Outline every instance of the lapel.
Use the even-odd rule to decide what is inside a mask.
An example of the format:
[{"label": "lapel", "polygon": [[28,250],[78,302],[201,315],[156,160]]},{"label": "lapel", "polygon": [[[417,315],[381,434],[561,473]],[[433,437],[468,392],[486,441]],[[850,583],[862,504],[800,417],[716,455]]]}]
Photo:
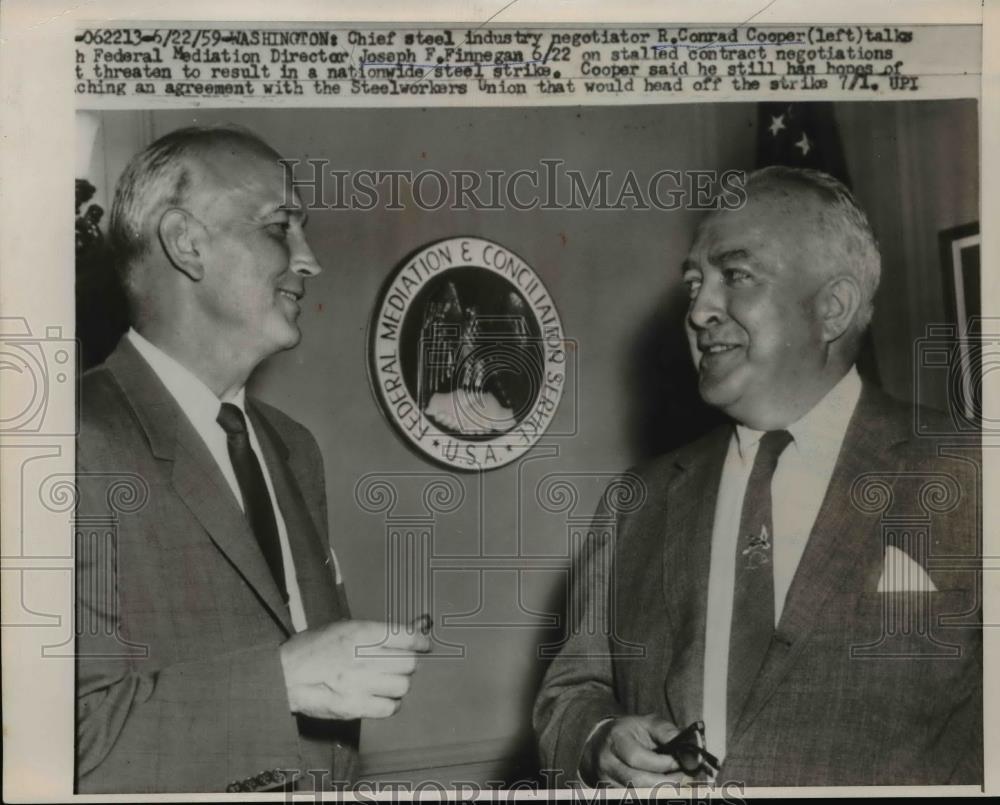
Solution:
[{"label": "lapel", "polygon": [[222,473],[207,447],[173,397],[128,339],[124,337],[105,364],[123,391],[149,441],[151,451],[156,458],[171,463],[171,484],[179,497],[205,529],[209,537],[261,600],[271,615],[290,635],[293,631],[288,611],[246,519]]},{"label": "lapel", "polygon": [[889,472],[897,468],[892,448],[909,437],[907,422],[900,417],[889,398],[877,389],[866,384],[850,422],[829,484],[808,541],[791,584],[772,644],[732,736],[735,743],[773,694],[807,643],[810,634],[831,593],[844,587],[844,579],[856,575],[881,557],[881,543],[871,526],[871,517],[851,504],[851,488],[857,478],[872,471]]},{"label": "lapel", "polygon": [[331,556],[318,533],[288,460],[289,452],[279,433],[251,400],[247,397],[247,410],[256,432],[284,522],[295,567],[297,581],[308,625],[313,627],[346,617],[340,608],[331,567]]},{"label": "lapel", "polygon": [[675,460],[677,472],[667,487],[665,520],[651,526],[653,533],[660,534],[663,544],[662,567],[663,594],[672,630],[672,649],[665,684],[665,691],[670,710],[678,724],[684,725],[701,716],[703,699],[703,680],[708,584],[714,515],[720,477],[731,434],[731,426],[719,427],[699,442],[680,452]]}]

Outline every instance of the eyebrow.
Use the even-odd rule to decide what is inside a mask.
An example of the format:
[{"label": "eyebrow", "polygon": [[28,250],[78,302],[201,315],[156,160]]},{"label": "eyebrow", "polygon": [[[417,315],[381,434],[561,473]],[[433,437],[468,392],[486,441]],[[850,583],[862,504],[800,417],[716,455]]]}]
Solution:
[{"label": "eyebrow", "polygon": [[[749,250],[740,248],[708,254],[707,260],[710,265],[718,265],[730,261],[744,261],[749,263],[755,267],[759,267],[759,263]],[[689,271],[701,271],[699,263],[688,256],[681,264],[681,271],[682,275]]]},{"label": "eyebrow", "polygon": [[756,263],[751,253],[744,249],[735,249],[727,251],[715,253],[709,255],[709,261],[713,263],[720,263],[732,260],[744,260],[752,263]]},{"label": "eyebrow", "polygon": [[259,216],[262,220],[281,212],[288,214],[290,217],[299,219],[301,226],[305,227],[308,221],[308,215],[304,207],[298,206],[279,204],[273,205],[269,204],[264,207]]}]

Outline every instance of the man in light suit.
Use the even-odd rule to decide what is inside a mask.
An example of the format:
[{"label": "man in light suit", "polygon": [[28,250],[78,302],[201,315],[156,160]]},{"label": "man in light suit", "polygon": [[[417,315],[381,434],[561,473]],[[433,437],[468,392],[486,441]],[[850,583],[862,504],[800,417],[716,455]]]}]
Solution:
[{"label": "man in light suit", "polygon": [[916,421],[935,434],[955,429],[944,418],[900,405],[860,379],[854,365],[881,272],[879,252],[865,215],[846,188],[820,172],[771,167],[750,175],[743,209],[712,213],[699,227],[683,271],[691,300],[686,323],[703,398],[733,420],[700,440],[651,462],[628,477],[640,493],[634,506],[607,495],[579,563],[573,593],[578,615],[543,681],[534,712],[543,765],[585,783],[655,787],[715,773],[708,764],[682,770],[675,756],[656,751],[694,721],[705,722],[705,749],[722,760],[716,782],[752,785],[837,785],[976,783],[982,780],[982,677],[979,584],[979,442],[921,438]]},{"label": "man in light suit", "polygon": [[123,275],[134,326],[106,362],[83,377],[77,461],[77,791],[87,793],[260,791],[344,786],[355,775],[359,719],[388,717],[400,707],[419,652],[429,649],[428,638],[415,628],[351,620],[328,537],[322,456],[311,433],[283,413],[244,394],[245,383],[262,360],[299,342],[298,320],[307,279],[321,272],[304,236],[305,214],[275,151],[248,130],[231,127],[178,129],[152,144],[131,162],[118,184],[109,229]]}]

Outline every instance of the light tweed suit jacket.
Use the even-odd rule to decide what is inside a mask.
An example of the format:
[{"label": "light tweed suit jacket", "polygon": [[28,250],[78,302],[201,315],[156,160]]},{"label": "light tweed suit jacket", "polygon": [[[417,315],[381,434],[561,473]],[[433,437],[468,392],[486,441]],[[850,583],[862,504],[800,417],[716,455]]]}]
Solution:
[{"label": "light tweed suit jacket", "polygon": [[[290,714],[278,648],[293,632],[289,614],[246,519],[211,454],[165,387],[126,338],[105,363],[84,375],[80,402],[81,425],[77,448],[77,742],[76,783],[78,793],[195,792],[254,791],[274,787],[277,770],[301,773],[296,788],[325,787],[353,778],[357,758],[358,722],[317,721]],[[286,525],[309,626],[348,617],[347,602],[336,578],[329,548],[322,457],[310,432],[277,410],[248,398],[248,407]]]},{"label": "light tweed suit jacket", "polygon": [[[913,437],[913,411],[866,386],[852,419],[828,490],[791,586],[771,646],[732,737],[718,780],[755,786],[977,783],[982,780],[982,679],[979,538],[980,486],[978,445],[944,449],[939,441]],[[658,713],[682,727],[702,717],[702,686],[711,537],[716,496],[731,429],[727,427],[634,471],[646,487],[645,503],[626,512],[608,495],[577,566],[570,634],[546,673],[534,712],[543,766],[575,778],[585,740],[599,720],[616,715]],[[878,592],[884,554],[889,545],[901,548],[925,568],[937,591]]]}]

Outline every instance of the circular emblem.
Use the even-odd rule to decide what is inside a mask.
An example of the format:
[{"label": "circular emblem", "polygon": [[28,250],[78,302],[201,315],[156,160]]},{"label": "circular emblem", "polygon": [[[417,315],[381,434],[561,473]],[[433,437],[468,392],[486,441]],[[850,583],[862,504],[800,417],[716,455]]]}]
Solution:
[{"label": "circular emblem", "polygon": [[561,324],[552,298],[533,269],[513,252],[494,242],[474,237],[457,237],[432,243],[405,260],[386,285],[370,328],[372,376],[383,411],[410,443],[434,460],[460,470],[485,470],[503,466],[529,451],[547,429],[557,409],[565,382],[566,355]]}]

